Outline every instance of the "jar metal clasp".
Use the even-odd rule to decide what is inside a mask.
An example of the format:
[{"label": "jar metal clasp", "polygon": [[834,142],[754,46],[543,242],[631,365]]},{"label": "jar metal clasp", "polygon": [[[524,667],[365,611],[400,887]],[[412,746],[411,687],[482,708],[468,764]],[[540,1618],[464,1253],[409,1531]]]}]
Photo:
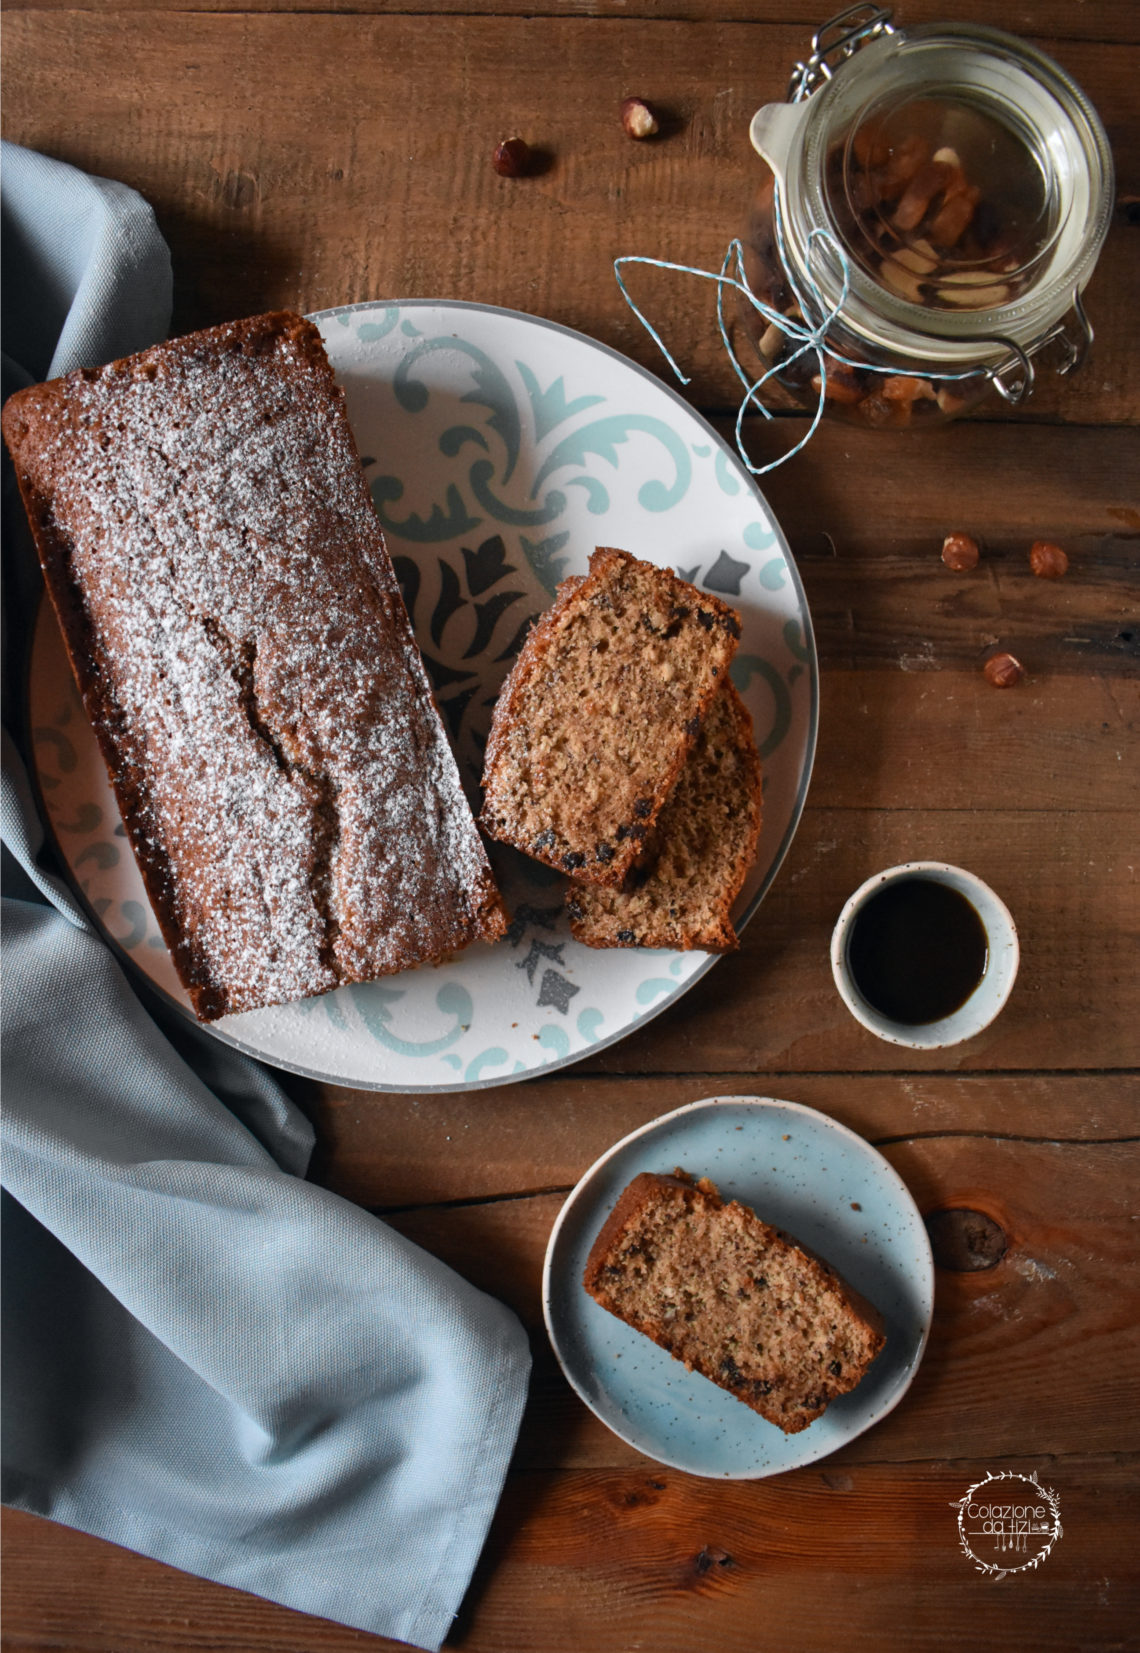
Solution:
[{"label": "jar metal clasp", "polygon": [[987,376],[994,390],[1009,404],[1018,406],[1032,390],[1035,380],[1034,357],[1051,344],[1061,342],[1061,357],[1055,369],[1058,376],[1065,376],[1079,368],[1085,360],[1094,338],[1094,331],[1085,309],[1080,291],[1075,289],[1072,298],[1072,312],[1076,322],[1076,337],[1070,336],[1068,315],[1064,317],[1040,337],[1024,348],[1007,337],[995,335],[995,341],[1006,347],[1009,353],[1003,361],[987,371]]},{"label": "jar metal clasp", "polygon": [[788,101],[795,103],[803,101],[824,82],[831,79],[835,71],[863,45],[883,35],[894,33],[892,8],[866,3],[852,5],[838,13],[819,29],[812,39],[811,52],[807,60],[794,66],[788,90]]}]

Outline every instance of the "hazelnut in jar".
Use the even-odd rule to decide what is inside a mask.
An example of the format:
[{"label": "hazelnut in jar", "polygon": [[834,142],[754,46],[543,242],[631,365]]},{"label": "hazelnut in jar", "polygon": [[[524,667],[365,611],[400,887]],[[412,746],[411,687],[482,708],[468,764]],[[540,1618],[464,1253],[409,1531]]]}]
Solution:
[{"label": "hazelnut in jar", "polygon": [[970,409],[992,391],[1017,402],[1033,387],[1034,358],[1046,344],[1057,344],[1064,372],[1078,365],[1092,336],[1080,299],[1106,235],[1112,204],[1112,162],[1102,124],[1075,82],[1034,47],[994,30],[954,24],[895,31],[886,10],[854,7],[835,46],[823,30],[792,85],[796,101],[762,108],[752,120],[752,143],[767,164],[751,205],[744,243],[744,275],[757,298],[792,325],[788,328],[744,301],[740,318],[762,362],[801,403],[814,409],[823,395],[826,412],[874,429],[940,423]]}]

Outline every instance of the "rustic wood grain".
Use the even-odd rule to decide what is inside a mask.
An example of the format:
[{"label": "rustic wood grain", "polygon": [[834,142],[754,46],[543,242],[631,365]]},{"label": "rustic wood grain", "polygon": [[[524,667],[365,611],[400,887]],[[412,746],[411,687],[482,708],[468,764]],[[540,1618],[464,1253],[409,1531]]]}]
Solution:
[{"label": "rustic wood grain", "polygon": [[[830,1653],[837,1647],[877,1653],[884,1645],[940,1653],[959,1623],[969,1624],[969,1646],[987,1652],[1010,1647],[1106,1653],[1131,1646],[1137,1600],[1131,1544],[1138,1516],[1136,1460],[1121,1456],[1087,1454],[1052,1461],[1037,1455],[998,1461],[973,1456],[906,1466],[816,1466],[759,1484],[701,1481],[656,1466],[511,1475],[472,1589],[447,1645],[471,1653],[579,1653],[584,1648],[649,1646],[673,1653],[714,1646],[728,1653],[753,1653],[760,1646]],[[11,1648],[101,1653],[297,1653],[299,1626],[314,1653],[402,1647],[259,1601],[26,1515],[4,1512],[7,1613],[43,1627],[31,1637],[4,1638]],[[1064,1532],[1048,1558],[1033,1571],[996,1584],[978,1575],[959,1547],[953,1505],[971,1485],[999,1468],[1037,1475],[1059,1495]],[[915,1582],[900,1589],[902,1566]]]},{"label": "rustic wood grain", "polygon": [[[1098,684],[1101,674],[1140,676],[1140,444],[1133,429],[1026,428],[963,422],[923,436],[903,433],[892,439],[833,425],[822,427],[797,460],[760,480],[797,560],[811,611],[823,669],[890,665],[913,675],[959,666],[976,671],[988,645],[1012,646],[1037,682],[1058,673]],[[1032,575],[1026,554],[1035,539],[1059,541],[1070,555],[1070,574],[1052,582]],[[970,533],[983,548],[978,568],[955,575],[940,562],[942,540],[950,532]],[[746,450],[757,464],[770,459],[783,434],[752,419],[746,427]],[[994,734],[1005,716],[1017,718],[1026,700],[990,695],[986,728]],[[947,727],[974,720],[974,709],[963,706]],[[896,686],[918,706],[918,684]],[[717,421],[722,436],[734,443],[733,425]],[[1036,733],[1048,742],[1050,732],[1039,719]],[[1073,724],[1087,730],[1087,710]],[[948,781],[952,766],[939,766]]]},{"label": "rustic wood grain", "polygon": [[[747,123],[758,104],[783,97],[789,68],[804,48],[803,24],[608,19],[366,16],[52,11],[10,11],[6,24],[5,132],[10,138],[136,186],[153,203],[175,257],[177,331],[288,303],[309,310],[366,298],[436,296],[505,305],[566,322],[656,368],[661,360],[616,290],[609,264],[619,253],[643,253],[718,268],[728,239],[740,232],[759,164],[747,144]],[[1111,423],[1140,416],[1140,388],[1132,361],[1136,335],[1133,203],[1140,192],[1140,49],[1067,39],[1053,43],[1060,60],[1093,94],[1116,150],[1121,210],[1086,298],[1099,338],[1087,370],[1063,382],[1046,375],[1019,418]],[[636,292],[694,376],[689,395],[702,408],[735,407],[738,391],[716,336],[710,291],[682,276],[640,272]],[[645,95],[669,105],[676,133],[653,144],[632,144],[613,115],[635,77]],[[548,161],[540,176],[504,181],[491,171],[490,154],[509,129],[543,148]]]},{"label": "rustic wood grain", "polygon": [[[891,1470],[814,1468],[752,1487],[697,1481],[664,1470],[513,1479],[500,1522],[510,1548],[499,1549],[499,1530],[493,1531],[487,1562],[490,1575],[471,1635],[458,1638],[462,1648],[530,1649],[537,1621],[541,1647],[579,1649],[598,1645],[599,1634],[615,1647],[654,1647],[675,1653],[711,1646],[746,1653],[762,1647],[829,1653],[837,1647],[941,1649],[964,1621],[974,1647],[1107,1648],[1126,1646],[1136,1591],[1130,1587],[1126,1540],[1101,1526],[1109,1505],[1125,1528],[1134,1521],[1136,1490],[1127,1463],[1083,1458],[1054,1464],[1022,1459],[1001,1466],[1040,1476],[1060,1493],[1066,1532],[1045,1564],[1011,1584],[1007,1597],[974,1572],[946,1536],[955,1533],[952,1503],[988,1470],[965,1460]],[[900,1552],[917,1583],[906,1590],[897,1585]],[[1080,1535],[1063,1558],[1070,1533]]]},{"label": "rustic wood grain", "polygon": [[[778,21],[802,25],[801,55],[806,57],[811,37],[831,13],[816,0],[782,0],[778,6],[751,0],[244,0],[240,8],[221,0],[187,0],[180,10],[201,11],[364,13],[381,14],[585,17],[617,20],[758,21],[764,12],[778,12]],[[1140,38],[1140,25],[1132,0],[1099,0],[1095,7],[1066,0],[1015,0],[996,17],[992,0],[957,0],[952,9],[953,20],[1002,28],[1019,34],[1080,40],[1136,43]],[[901,27],[944,22],[951,14],[943,0],[904,0],[893,8],[895,23]],[[82,10],[166,11],[165,0],[89,0]],[[75,10],[73,0],[4,0],[3,10]]]},{"label": "rustic wood grain", "polygon": [[[821,695],[821,729],[811,799],[820,806],[866,810],[873,798],[889,810],[995,809],[1028,815],[1052,812],[1057,819],[1040,831],[1038,858],[1049,856],[1045,834],[1067,830],[1062,819],[1087,810],[1086,840],[1091,854],[1109,848],[1114,835],[1109,825],[1102,843],[1095,817],[1103,810],[1134,810],[1137,803],[1137,738],[1140,680],[1119,681],[1099,672],[1083,677],[1039,669],[1044,648],[1012,626],[994,628],[980,627],[1026,664],[1027,678],[1015,689],[997,692],[983,679],[979,660],[969,672],[937,672],[930,631],[893,636],[903,669],[895,673],[833,670],[824,674]],[[1023,845],[1033,848],[1033,823],[1025,819]]]},{"label": "rustic wood grain", "polygon": [[817,1075],[735,1072],[649,1077],[584,1075],[578,1067],[519,1086],[504,1086],[454,1096],[383,1094],[320,1086],[318,1179],[352,1201],[379,1211],[568,1190],[613,1143],[664,1113],[710,1096],[769,1095],[815,1108],[874,1143],[954,1135],[1040,1142],[1112,1143],[1140,1135],[1140,1078],[1130,1074],[1025,1075]]}]

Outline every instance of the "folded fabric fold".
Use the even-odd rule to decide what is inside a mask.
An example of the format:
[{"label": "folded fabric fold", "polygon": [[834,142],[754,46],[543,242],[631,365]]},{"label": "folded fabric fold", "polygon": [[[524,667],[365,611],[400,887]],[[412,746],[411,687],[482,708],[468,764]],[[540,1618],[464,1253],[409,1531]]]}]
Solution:
[{"label": "folded fabric fold", "polygon": [[[44,854],[20,749],[22,668],[10,650],[4,757],[4,948],[4,1498],[184,1569],[364,1629],[435,1649],[447,1634],[486,1536],[518,1429],[530,1365],[525,1336],[514,1314],[358,1207],[301,1179],[313,1141],[310,1124],[266,1071],[195,1029],[160,1029]],[[5,387],[144,347],[164,332],[170,308],[169,258],[149,209],[134,192],[5,144]],[[5,632],[23,643],[34,619],[26,543],[5,477]]]}]

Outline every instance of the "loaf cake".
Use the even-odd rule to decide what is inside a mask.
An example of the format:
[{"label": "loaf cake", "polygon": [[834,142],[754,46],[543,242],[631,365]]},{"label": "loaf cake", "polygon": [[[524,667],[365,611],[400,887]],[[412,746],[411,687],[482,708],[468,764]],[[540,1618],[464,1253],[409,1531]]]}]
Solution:
[{"label": "loaf cake", "polygon": [[343,404],[316,328],[297,315],[277,313],[218,327],[16,394],[3,409],[3,429],[66,644],[151,901],[195,1011],[202,1020],[301,998],[445,957],[473,940],[503,934],[506,917],[441,724],[372,505]]},{"label": "loaf cake", "polygon": [[565,898],[574,938],[592,947],[639,947],[726,952],[738,946],[730,910],[756,857],[761,817],[761,767],[753,736],[751,717],[730,680],[718,692],[638,863],[630,871],[620,891],[575,883]]},{"label": "loaf cake", "polygon": [[724,1203],[711,1181],[675,1174],[640,1173],[624,1190],[591,1249],[584,1275],[585,1290],[602,1306],[788,1434],[800,1432],[821,1415],[831,1401],[855,1388],[886,1342],[881,1315],[831,1268],[737,1202]]},{"label": "loaf cake", "polygon": [[725,678],[740,635],[740,620],[729,607],[664,570],[613,548],[594,551],[586,577],[562,582],[555,603],[531,632],[497,700],[486,752],[482,825],[489,834],[580,880],[617,889],[642,851],[701,726],[702,717]]}]

